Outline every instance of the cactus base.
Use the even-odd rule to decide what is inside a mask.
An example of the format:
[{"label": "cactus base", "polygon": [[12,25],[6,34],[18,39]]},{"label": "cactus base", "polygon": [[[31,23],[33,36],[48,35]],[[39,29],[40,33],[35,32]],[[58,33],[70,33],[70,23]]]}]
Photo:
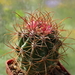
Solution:
[{"label": "cactus base", "polygon": [[[7,61],[6,62],[6,73],[9,75],[26,75],[24,71],[19,68],[15,60],[16,59],[11,59]],[[41,74],[37,73],[33,75],[71,75],[63,66],[63,64],[62,66],[60,62],[59,61],[56,67],[53,67],[52,65],[51,69],[46,73],[48,74]]]}]

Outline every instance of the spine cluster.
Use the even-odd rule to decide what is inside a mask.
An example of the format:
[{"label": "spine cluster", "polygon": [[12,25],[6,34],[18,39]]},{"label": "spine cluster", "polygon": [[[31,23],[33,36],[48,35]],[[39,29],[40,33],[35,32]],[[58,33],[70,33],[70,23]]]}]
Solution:
[{"label": "spine cluster", "polygon": [[15,49],[18,56],[17,60],[20,64],[20,67],[25,71],[26,75],[34,75],[32,74],[37,75],[45,75],[43,74],[47,75],[48,71],[52,68],[56,66],[59,61],[61,57],[61,54],[59,53],[59,49],[62,45],[62,41],[60,39],[61,36],[60,35],[59,29],[61,26],[54,21],[56,20],[53,20],[53,16],[49,15],[51,14],[51,12],[47,13],[49,12],[43,12],[45,13],[39,12],[37,13],[31,13],[33,14],[28,13],[29,15],[29,16],[24,18],[22,17],[18,14],[16,15],[19,15],[22,20],[24,21],[23,24],[19,25],[18,23],[15,28],[15,26],[14,25],[15,32],[13,34],[18,37],[18,44],[16,48]]}]

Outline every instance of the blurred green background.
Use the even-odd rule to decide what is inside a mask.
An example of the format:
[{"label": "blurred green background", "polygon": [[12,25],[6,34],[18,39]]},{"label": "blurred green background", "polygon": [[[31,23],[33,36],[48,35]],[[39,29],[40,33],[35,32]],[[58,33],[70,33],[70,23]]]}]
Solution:
[{"label": "blurred green background", "polygon": [[[6,30],[6,28],[12,30],[12,25],[16,23],[18,20],[19,22],[19,17],[13,12],[15,12],[19,13],[21,16],[25,16],[25,12],[32,12],[36,10],[37,9],[39,9],[41,11],[54,11],[54,19],[61,19],[59,20],[58,21],[58,22],[63,19],[67,17],[71,17],[72,18],[65,20],[62,24],[65,26],[63,27],[69,31],[65,32],[68,34],[71,30],[72,32],[69,37],[71,37],[75,39],[75,0],[0,0],[0,56],[1,56],[3,57],[0,57],[0,75],[7,75],[5,71],[5,61],[8,59],[10,59],[12,53],[7,54],[7,55],[2,56],[2,55],[6,53],[12,51],[9,48],[4,45],[5,42],[6,44],[6,41],[11,37],[3,35],[5,34],[9,31]],[[68,55],[64,56],[64,60],[68,63],[66,63],[63,61],[61,61],[68,71],[73,75],[75,75],[75,50],[71,50],[73,49],[72,48],[74,49],[75,49],[75,45],[70,45],[70,47],[73,47],[68,49],[66,53]],[[64,42],[70,43],[74,43],[75,41],[75,40],[71,39],[68,39]],[[65,36],[67,35],[62,34]]]}]

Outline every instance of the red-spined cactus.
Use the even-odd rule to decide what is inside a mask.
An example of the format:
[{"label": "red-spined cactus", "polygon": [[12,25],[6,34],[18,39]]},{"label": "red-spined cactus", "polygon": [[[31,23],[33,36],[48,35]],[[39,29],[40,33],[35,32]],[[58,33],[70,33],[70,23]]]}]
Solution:
[{"label": "red-spined cactus", "polygon": [[[51,14],[51,12],[47,12],[41,13],[43,12],[39,12],[37,13],[31,13],[33,14],[28,13],[29,15],[29,16],[24,18],[19,15],[20,14],[16,14],[23,20],[23,24],[16,24],[14,27],[14,28],[16,32],[12,33],[13,35],[18,37],[18,42],[17,40],[18,45],[16,45],[16,47],[11,46],[11,43],[10,46],[10,47],[16,51],[17,55],[18,56],[17,61],[20,65],[21,69],[25,71],[25,75],[48,75],[48,74],[52,75],[52,73],[53,69],[58,67],[58,65],[57,65],[59,61],[62,57],[62,53],[59,52],[59,48],[63,46],[63,42],[59,39],[63,37],[62,36],[61,37],[60,32],[63,30],[59,28],[62,26],[60,25],[63,20],[59,23],[54,22],[57,20],[53,20],[53,16],[49,15]],[[54,75],[56,75],[55,73]],[[65,73],[64,75],[66,75]]]}]

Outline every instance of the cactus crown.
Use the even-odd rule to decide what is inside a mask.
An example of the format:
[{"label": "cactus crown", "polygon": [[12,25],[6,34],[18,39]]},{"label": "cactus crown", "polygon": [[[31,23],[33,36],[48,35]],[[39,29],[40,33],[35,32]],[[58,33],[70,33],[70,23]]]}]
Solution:
[{"label": "cactus crown", "polygon": [[[24,18],[22,17],[18,14],[16,15],[19,15],[22,20],[24,21],[22,25],[18,24],[16,24],[16,28],[14,25],[15,32],[14,33],[13,32],[14,36],[18,36],[18,45],[16,45],[16,49],[14,46],[14,51],[15,49],[18,56],[17,61],[19,62],[20,66],[23,70],[25,70],[26,75],[34,75],[32,74],[37,75],[35,74],[39,75],[41,74],[42,75],[47,75],[48,71],[54,66],[55,67],[61,58],[62,54],[61,56],[61,53],[59,53],[59,49],[62,45],[63,44],[61,40],[59,39],[61,38],[60,33],[60,29],[58,28],[62,27],[60,25],[61,21],[58,25],[55,21],[54,19],[53,21],[53,16],[51,16],[51,12],[47,12],[41,13],[43,12],[40,12],[36,13],[31,13],[33,14],[28,13],[29,15],[29,16]],[[17,29],[18,28],[20,29]]]}]

